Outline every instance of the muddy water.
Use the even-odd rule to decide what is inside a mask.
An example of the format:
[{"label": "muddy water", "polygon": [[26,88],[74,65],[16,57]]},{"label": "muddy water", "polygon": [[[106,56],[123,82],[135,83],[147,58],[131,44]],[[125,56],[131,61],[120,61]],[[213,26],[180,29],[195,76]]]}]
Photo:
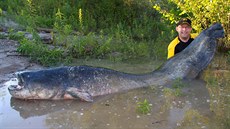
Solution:
[{"label": "muddy water", "polygon": [[[105,96],[97,97],[93,103],[89,103],[85,102],[68,100],[69,101],[55,101],[33,100],[29,101],[14,99],[10,96],[6,86],[0,88],[0,129],[26,128],[31,129],[35,128],[50,129],[112,129],[116,128],[117,129],[145,129],[182,129],[186,128],[193,129],[217,129],[224,129],[229,127],[230,115],[229,111],[230,107],[230,88],[228,88],[230,75],[228,70],[223,71],[213,70],[213,67],[218,67],[214,64],[209,70],[205,71],[201,79],[181,82],[185,86],[182,90],[182,95],[177,96],[175,93],[164,92],[167,90],[163,87],[152,87],[134,90],[127,92]],[[132,73],[141,73],[151,71],[160,65],[162,62],[139,62],[117,63],[100,60],[90,60],[88,61],[78,60],[76,64],[84,64],[105,67]],[[146,99],[150,104],[150,112],[146,114],[143,114],[137,111],[138,102],[142,102]],[[176,81],[174,85],[180,85]]]},{"label": "muddy water", "polygon": [[[1,127],[8,128],[22,127],[29,128],[37,127],[42,128],[96,128],[100,129],[109,128],[160,128],[164,129],[167,128],[173,128],[181,125],[180,123],[183,119],[188,111],[193,110],[201,113],[203,117],[208,117],[212,114],[209,110],[209,104],[207,101],[209,97],[208,93],[202,81],[198,81],[194,82],[189,82],[196,86],[192,88],[188,88],[187,95],[182,97],[166,98],[161,88],[154,88],[140,89],[118,94],[100,97],[93,103],[89,103],[77,101],[39,101],[41,100],[28,101],[20,100],[11,98],[5,86],[1,90],[1,123]],[[145,116],[137,111],[137,103],[142,101],[146,98],[151,104],[151,112]],[[206,126],[201,120],[200,126]]]}]

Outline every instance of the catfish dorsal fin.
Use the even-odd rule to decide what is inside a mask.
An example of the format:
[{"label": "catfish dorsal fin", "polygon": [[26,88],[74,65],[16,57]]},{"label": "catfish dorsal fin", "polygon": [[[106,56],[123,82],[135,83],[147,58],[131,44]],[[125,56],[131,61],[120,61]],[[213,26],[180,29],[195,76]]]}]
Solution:
[{"label": "catfish dorsal fin", "polygon": [[72,87],[69,88],[65,91],[70,95],[75,98],[79,98],[85,101],[89,102],[93,102],[92,96],[86,91],[76,88]]}]

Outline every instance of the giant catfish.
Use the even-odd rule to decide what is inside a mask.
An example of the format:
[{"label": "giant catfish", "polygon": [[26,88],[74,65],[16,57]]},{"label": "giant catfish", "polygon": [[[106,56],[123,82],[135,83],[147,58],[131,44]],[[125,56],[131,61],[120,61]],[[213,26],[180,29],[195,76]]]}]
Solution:
[{"label": "giant catfish", "polygon": [[220,23],[216,23],[207,29],[202,31],[194,41],[184,50],[168,60],[160,67],[152,72],[147,73],[143,74],[134,74],[126,73],[104,68],[97,67],[83,66],[69,66],[45,69],[44,70],[30,71],[17,72],[16,75],[17,75],[16,84],[9,85],[8,89],[12,97],[22,99],[49,99],[53,100],[68,99],[80,99],[85,101],[92,102],[93,101],[93,97],[103,95],[115,93],[137,88],[146,87],[154,85],[164,85],[168,82],[178,78],[185,78],[194,79],[202,70],[206,68],[211,61],[215,53],[216,47],[216,39],[224,37],[224,31]]}]

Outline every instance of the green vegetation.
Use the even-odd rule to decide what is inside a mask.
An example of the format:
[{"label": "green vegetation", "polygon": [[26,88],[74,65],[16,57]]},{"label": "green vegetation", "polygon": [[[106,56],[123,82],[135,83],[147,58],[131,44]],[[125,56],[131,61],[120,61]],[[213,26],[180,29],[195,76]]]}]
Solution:
[{"label": "green vegetation", "polygon": [[18,49],[18,51],[30,57],[32,61],[34,61],[40,63],[45,66],[48,66],[57,65],[57,62],[67,63],[70,60],[68,56],[68,58],[64,58],[62,52],[63,54],[63,50],[61,49],[56,48],[54,49],[50,49],[46,46],[43,44],[39,42],[35,42],[35,44],[33,41],[23,38],[20,42],[21,45],[20,46]]},{"label": "green vegetation", "polygon": [[223,26],[225,30],[226,36],[224,39],[219,42],[219,46],[228,50],[230,50],[230,14],[230,10],[229,1],[221,0],[199,0],[193,1],[183,0],[185,1],[177,0],[161,0],[161,1],[157,3],[152,7],[155,9],[159,11],[163,16],[164,17],[173,23],[174,23],[180,19],[180,17],[189,17],[192,21],[192,25],[195,30],[199,32],[204,29],[216,22],[220,22]]},{"label": "green vegetation", "polygon": [[1,16],[3,11],[2,10],[0,7],[0,16]]},{"label": "green vegetation", "polygon": [[194,109],[191,109],[186,111],[183,119],[180,123],[181,128],[180,126],[178,129],[191,128],[189,127],[196,128],[201,128],[206,126],[209,121],[207,120],[209,120],[208,117],[200,114],[199,111],[198,111]]},{"label": "green vegetation", "polygon": [[[148,58],[161,59],[166,60],[167,48],[169,42],[175,37],[174,25],[169,23],[174,23],[181,17],[189,16],[193,21],[194,28],[197,32],[215,22],[219,22],[223,23],[227,36],[222,42],[222,46],[226,47],[230,46],[229,39],[229,9],[227,1],[218,1],[214,0],[211,2],[207,0],[201,2],[201,4],[197,5],[198,1],[193,1],[164,0],[160,1],[150,0],[109,0],[105,1],[96,0],[92,1],[78,0],[51,0],[47,1],[29,0],[5,0],[0,2],[0,16],[9,17],[25,27],[23,28],[31,33],[37,33],[38,28],[45,28],[50,30],[53,36],[52,44],[56,48],[52,49],[46,49],[47,46],[44,46],[45,51],[50,51],[51,55],[60,56],[57,58],[62,58],[64,57],[69,59],[74,58],[108,58],[116,61],[120,61],[130,59]],[[33,46],[43,46],[38,36],[34,41],[30,43]],[[46,56],[45,65],[55,64],[60,62],[49,62],[53,57]],[[21,39],[13,34],[11,38],[17,40]],[[61,49],[60,55],[55,53]],[[41,59],[36,59],[37,61],[41,63]],[[2,12],[7,10],[7,15]],[[20,51],[25,55],[24,51]],[[35,55],[33,54],[27,54],[28,55]],[[201,11],[206,13],[200,13]],[[34,54],[39,55],[40,53]],[[57,61],[62,61],[58,59]]]},{"label": "green vegetation", "polygon": [[[211,65],[204,73],[204,79],[207,83],[207,85],[206,86],[209,92],[210,96],[210,110],[214,113],[216,114],[216,119],[215,117],[216,123],[212,123],[211,127],[215,126],[222,129],[226,129],[229,128],[230,122],[230,117],[229,119],[230,113],[230,108],[229,104],[230,100],[230,93],[229,95],[230,87],[229,88],[230,80],[229,63],[226,59],[226,56],[222,55],[221,56],[219,55],[218,57],[214,58],[213,63],[214,64],[211,68]],[[215,69],[213,68],[217,66],[220,69]]]},{"label": "green vegetation", "polygon": [[177,88],[182,88],[186,86],[182,81],[182,79],[180,78],[178,78],[174,81],[173,82],[172,87],[176,89]]},{"label": "green vegetation", "polygon": [[137,111],[142,114],[146,114],[150,113],[151,109],[151,105],[152,106],[148,101],[148,100],[145,99],[143,102],[139,102],[137,103],[138,107],[137,105]]},{"label": "green vegetation", "polygon": [[[33,47],[26,48],[25,42],[31,42],[23,40],[20,42],[23,46],[19,47],[19,51],[27,55],[32,56],[31,58],[39,57],[37,61],[45,65],[53,64],[53,61],[49,62],[49,56],[46,56],[47,60],[42,62],[39,56],[40,52],[32,49],[40,48],[43,49],[52,55],[59,55],[59,58],[67,57],[68,58],[108,58],[116,61],[120,61],[130,59],[145,58],[166,59],[167,47],[168,44],[173,37],[174,33],[171,33],[172,27],[165,20],[161,19],[161,15],[156,11],[152,9],[152,4],[148,1],[136,0],[138,1],[116,0],[101,1],[67,0],[52,0],[46,1],[24,0],[6,0],[4,1],[0,1],[0,8],[10,14],[6,16],[25,26],[25,29],[34,33],[37,28],[47,28],[52,30],[53,38],[53,44],[56,49],[47,49],[46,46],[41,45],[39,38],[29,44]],[[57,49],[61,49],[61,54],[56,54]],[[26,51],[30,51],[34,53],[24,53]],[[35,52],[39,52],[36,55]],[[58,58],[56,61],[60,61]]]},{"label": "green vegetation", "polygon": [[181,88],[172,89],[170,88],[164,88],[163,91],[165,96],[168,96],[166,97],[171,96],[176,97],[183,96],[183,94],[181,90]]},{"label": "green vegetation", "polygon": [[172,84],[172,88],[164,88],[163,91],[166,97],[167,96],[177,96],[177,97],[185,95],[182,93],[182,88],[186,86],[182,81],[181,79],[176,79]]},{"label": "green vegetation", "polygon": [[8,35],[9,39],[14,40],[20,40],[24,38],[23,34],[24,36],[23,32],[16,32],[16,33],[12,30],[14,29],[10,29],[8,30],[9,34],[9,37]]}]

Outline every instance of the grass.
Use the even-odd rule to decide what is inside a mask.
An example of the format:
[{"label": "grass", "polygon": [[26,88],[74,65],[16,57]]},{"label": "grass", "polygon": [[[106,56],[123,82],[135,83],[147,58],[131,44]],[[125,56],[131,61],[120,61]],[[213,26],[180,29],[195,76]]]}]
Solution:
[{"label": "grass", "polygon": [[[63,33],[59,33],[55,35],[53,45],[55,49],[48,49],[49,46],[42,43],[38,37],[32,40],[28,40],[26,39],[20,40],[20,46],[18,49],[19,52],[28,56],[33,60],[39,62],[43,65],[47,66],[54,65],[58,64],[64,60],[60,59],[64,57],[69,59],[74,58],[99,58],[103,59],[105,58],[110,59],[114,61],[122,61],[126,60],[135,59],[146,58],[146,59],[151,57],[151,48],[147,41],[142,41],[138,42],[131,39],[123,35],[119,38],[115,37],[112,35],[98,35],[94,33],[90,33],[86,35],[74,35]],[[156,56],[158,55],[154,55],[154,57]],[[18,38],[19,39],[22,37]]]},{"label": "grass", "polygon": [[148,101],[146,98],[143,102],[138,102],[137,105],[137,111],[142,114],[147,114],[151,112],[151,108],[152,106]]},{"label": "grass", "polygon": [[176,97],[183,96],[182,90],[179,88],[174,89],[168,88],[164,88],[163,91],[165,96],[175,96]]},{"label": "grass", "polygon": [[9,29],[9,36],[8,34],[9,39],[13,40],[17,40],[18,41],[24,38],[24,33],[19,31],[20,32],[16,32],[16,34],[13,29]]},{"label": "grass", "polygon": [[181,79],[176,79],[172,84],[172,88],[164,88],[163,91],[166,97],[167,96],[177,96],[175,97],[183,96],[184,95],[182,91],[182,88],[186,86],[182,81]]},{"label": "grass", "polygon": [[[82,1],[71,3],[69,0],[62,4],[63,1],[56,1],[52,0],[48,1],[25,1],[21,2],[17,0],[14,2],[7,0],[4,2],[0,2],[2,6],[0,6],[3,10],[7,10],[10,16],[6,16],[12,18],[22,25],[27,26],[27,31],[30,27],[30,32],[34,33],[37,27],[53,28],[53,32],[54,37],[53,44],[56,49],[48,49],[49,46],[41,45],[39,38],[33,39],[32,42],[20,39],[22,37],[10,32],[10,38],[20,41],[22,46],[18,49],[21,53],[29,56],[34,60],[39,62],[47,66],[59,64],[65,58],[71,59],[72,58],[105,58],[117,61],[122,61],[132,59],[154,58],[166,60],[167,46],[171,39],[172,34],[170,31],[172,26],[169,25],[159,18],[162,17],[156,12],[148,2],[139,1],[131,1],[125,4],[123,0],[114,1],[112,0],[100,2],[96,2],[92,5],[89,1]],[[39,48],[39,51],[30,49]],[[14,6],[16,2],[18,6]],[[40,5],[39,7],[34,5]],[[38,54],[44,54],[42,56]]]},{"label": "grass", "polygon": [[71,62],[71,56],[65,57],[64,59],[64,52],[63,50],[59,48],[55,48],[51,49],[49,48],[45,45],[40,42],[34,42],[25,38],[20,41],[20,45],[17,50],[19,52],[30,57],[32,61],[42,64],[44,66],[53,66],[57,65],[62,62],[62,63],[66,63]]},{"label": "grass", "polygon": [[206,86],[209,92],[210,96],[210,110],[215,113],[215,122],[212,124],[219,127],[217,128],[225,129],[229,128],[230,122],[229,123],[230,109],[230,96],[229,98],[230,88],[229,86],[230,82],[230,78],[229,80],[230,74],[229,69],[230,63],[226,60],[228,57],[229,56],[217,55],[216,56],[209,67],[204,71],[204,79],[207,83],[207,85]]}]

